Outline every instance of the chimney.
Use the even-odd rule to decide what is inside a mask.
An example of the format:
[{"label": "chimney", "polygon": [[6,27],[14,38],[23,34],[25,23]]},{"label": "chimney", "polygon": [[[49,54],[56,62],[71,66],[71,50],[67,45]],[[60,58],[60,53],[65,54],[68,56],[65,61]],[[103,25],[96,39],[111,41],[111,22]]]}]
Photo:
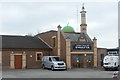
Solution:
[{"label": "chimney", "polygon": [[61,27],[59,24],[57,28],[58,28],[57,37],[58,35],[58,53],[57,54],[59,55],[56,55],[60,57],[60,46],[61,48],[60,43],[60,39]]}]

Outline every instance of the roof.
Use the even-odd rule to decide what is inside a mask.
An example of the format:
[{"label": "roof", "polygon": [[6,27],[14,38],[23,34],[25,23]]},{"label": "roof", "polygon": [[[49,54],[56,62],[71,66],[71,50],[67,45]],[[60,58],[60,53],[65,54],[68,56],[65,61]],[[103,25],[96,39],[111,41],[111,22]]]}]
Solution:
[{"label": "roof", "polygon": [[85,39],[86,42],[92,43],[92,41],[90,37],[85,33],[62,33],[65,39],[69,38],[70,40],[74,42],[74,41],[78,41],[79,38]]},{"label": "roof", "polygon": [[52,49],[40,39],[36,37],[28,36],[18,36],[6,35],[2,35],[2,48],[23,48],[21,49],[26,48],[36,48],[43,49],[41,48]]},{"label": "roof", "polygon": [[64,32],[75,32],[73,28],[74,27],[72,27],[68,25],[66,26],[61,30]]},{"label": "roof", "polygon": [[51,31],[47,31],[45,32],[39,33],[35,35],[36,37],[40,35],[40,34],[51,33],[56,33],[58,31],[54,30],[49,30]]},{"label": "roof", "polygon": [[107,49],[107,51],[119,51],[119,48],[110,48],[112,49]]}]

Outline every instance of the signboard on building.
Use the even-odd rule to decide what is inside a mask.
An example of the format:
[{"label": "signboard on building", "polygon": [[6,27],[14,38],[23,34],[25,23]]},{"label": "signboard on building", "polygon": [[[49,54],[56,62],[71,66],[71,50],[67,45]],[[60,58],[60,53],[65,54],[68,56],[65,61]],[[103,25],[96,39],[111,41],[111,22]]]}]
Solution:
[{"label": "signboard on building", "polygon": [[91,50],[91,45],[89,44],[75,44],[73,47],[74,50]]}]

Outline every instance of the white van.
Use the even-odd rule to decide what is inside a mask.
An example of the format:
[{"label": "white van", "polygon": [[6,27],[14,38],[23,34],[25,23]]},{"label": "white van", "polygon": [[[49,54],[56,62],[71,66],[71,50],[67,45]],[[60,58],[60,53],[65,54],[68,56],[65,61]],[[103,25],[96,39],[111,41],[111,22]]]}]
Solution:
[{"label": "white van", "polygon": [[64,61],[60,60],[61,59],[57,56],[43,56],[42,61],[42,66],[43,70],[45,68],[50,68],[51,70],[58,69],[62,69],[66,70],[66,65]]},{"label": "white van", "polygon": [[114,69],[118,69],[119,67],[119,56],[115,55],[106,55],[103,60],[103,66],[105,70]]}]

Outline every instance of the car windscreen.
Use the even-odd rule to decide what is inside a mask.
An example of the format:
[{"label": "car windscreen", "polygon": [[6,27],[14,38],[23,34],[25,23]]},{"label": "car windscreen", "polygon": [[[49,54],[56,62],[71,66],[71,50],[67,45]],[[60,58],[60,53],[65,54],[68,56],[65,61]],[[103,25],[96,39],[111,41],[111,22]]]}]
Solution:
[{"label": "car windscreen", "polygon": [[52,57],[52,60],[55,61],[61,61],[59,57]]}]

